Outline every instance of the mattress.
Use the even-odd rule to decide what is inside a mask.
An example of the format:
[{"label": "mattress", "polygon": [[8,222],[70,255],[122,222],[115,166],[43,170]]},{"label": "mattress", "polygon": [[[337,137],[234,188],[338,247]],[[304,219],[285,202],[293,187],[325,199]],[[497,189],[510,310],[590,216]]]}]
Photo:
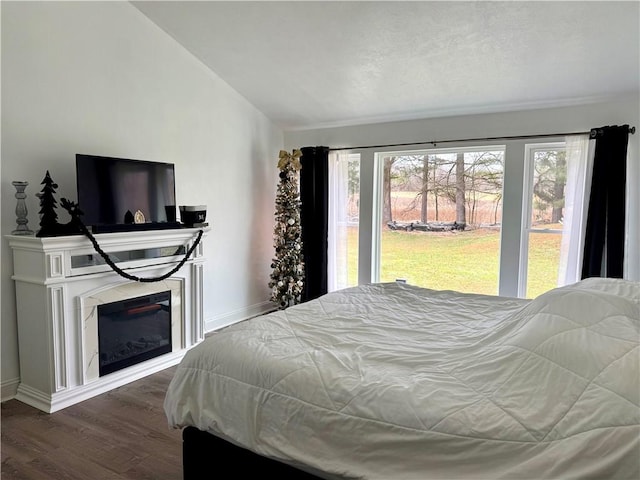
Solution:
[{"label": "mattress", "polygon": [[262,455],[302,467],[328,478],[394,479],[640,478],[640,283],[614,279],[588,279],[569,286],[557,288],[531,300],[431,290],[401,283],[367,284],[330,293],[314,300],[235,324],[213,333],[186,354],[168,388],[164,406],[170,428],[196,427]]}]

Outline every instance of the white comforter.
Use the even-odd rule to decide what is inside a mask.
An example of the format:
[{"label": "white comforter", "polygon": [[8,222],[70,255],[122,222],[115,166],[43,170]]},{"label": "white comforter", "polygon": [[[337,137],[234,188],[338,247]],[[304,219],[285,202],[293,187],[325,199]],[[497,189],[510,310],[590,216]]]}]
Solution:
[{"label": "white comforter", "polygon": [[640,283],[609,279],[589,279],[548,292],[531,301],[424,289],[399,283],[365,285],[327,294],[316,300],[236,324],[214,334],[188,352],[176,372],[166,396],[165,409],[170,427],[196,426],[258,453],[309,469],[328,478],[409,479],[640,478]]}]

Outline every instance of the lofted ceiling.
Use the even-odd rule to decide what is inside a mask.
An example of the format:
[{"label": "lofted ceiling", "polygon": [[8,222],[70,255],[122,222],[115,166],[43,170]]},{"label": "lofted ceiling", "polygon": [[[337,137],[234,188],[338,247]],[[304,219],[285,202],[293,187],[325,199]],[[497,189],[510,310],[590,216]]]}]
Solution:
[{"label": "lofted ceiling", "polygon": [[130,2],[284,130],[290,130],[464,114],[505,111],[584,103],[640,90],[640,1],[540,1],[469,1],[262,1],[136,1]]}]

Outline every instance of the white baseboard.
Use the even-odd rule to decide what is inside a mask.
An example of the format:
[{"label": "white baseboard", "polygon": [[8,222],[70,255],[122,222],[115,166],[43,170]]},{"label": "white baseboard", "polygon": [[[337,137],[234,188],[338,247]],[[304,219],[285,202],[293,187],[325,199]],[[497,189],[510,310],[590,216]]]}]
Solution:
[{"label": "white baseboard", "polygon": [[209,333],[238,322],[260,315],[271,312],[275,310],[274,303],[267,301],[252,305],[208,319],[205,319],[204,326],[205,333]]},{"label": "white baseboard", "polygon": [[13,379],[2,382],[0,386],[1,390],[0,396],[0,401],[3,402],[15,398],[18,388],[20,381],[19,377]]}]

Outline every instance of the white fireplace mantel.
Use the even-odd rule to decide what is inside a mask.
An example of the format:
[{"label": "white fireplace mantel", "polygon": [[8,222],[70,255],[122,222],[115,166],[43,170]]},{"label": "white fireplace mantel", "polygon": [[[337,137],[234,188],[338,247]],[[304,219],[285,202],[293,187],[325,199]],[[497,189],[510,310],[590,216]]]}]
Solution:
[{"label": "white fireplace mantel", "polygon": [[[49,413],[56,411],[179,363],[186,351],[204,338],[203,309],[203,269],[205,258],[201,241],[183,266],[168,278],[159,282],[140,282],[124,278],[112,270],[95,250],[91,242],[82,235],[38,238],[34,236],[6,235],[13,253],[20,363],[20,383],[17,390],[16,399]],[[172,307],[172,352],[103,376],[97,374],[94,359],[97,352],[97,317],[94,313],[97,305],[165,290],[171,291]],[[195,228],[95,234],[100,246],[122,271],[143,278],[160,277],[173,269],[184,257],[183,251],[187,251],[195,241],[200,230]],[[203,233],[202,240],[208,231],[208,226]]]}]

